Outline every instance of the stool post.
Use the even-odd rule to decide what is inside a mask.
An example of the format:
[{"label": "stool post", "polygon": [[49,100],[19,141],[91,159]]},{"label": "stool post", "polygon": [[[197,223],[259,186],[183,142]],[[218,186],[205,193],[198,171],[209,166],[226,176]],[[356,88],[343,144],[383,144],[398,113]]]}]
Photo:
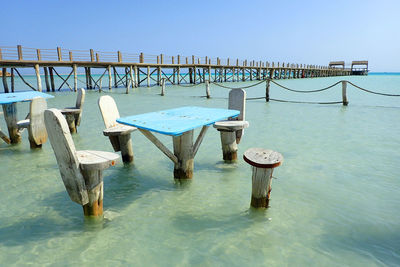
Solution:
[{"label": "stool post", "polygon": [[85,181],[86,186],[89,199],[89,203],[83,206],[84,216],[103,216],[103,179],[101,170],[82,170],[82,175]]},{"label": "stool post", "polygon": [[206,96],[209,100],[210,96],[210,85],[208,80],[205,81],[206,89]]},{"label": "stool post", "polygon": [[283,160],[283,156],[279,153],[274,151],[260,148],[250,148],[244,153],[243,158],[246,162],[252,166],[252,187],[251,206],[255,208],[268,208],[269,204],[271,189],[272,178],[273,168],[280,166]]},{"label": "stool post", "polygon": [[124,135],[120,135],[118,136],[119,146],[121,151],[122,159],[124,163],[128,163],[133,162],[134,158],[133,150],[132,145],[131,134],[126,134]]},{"label": "stool post", "polygon": [[238,149],[236,139],[236,131],[233,131],[219,130],[220,132],[222,149],[223,153],[223,159],[225,162],[229,162],[236,161],[237,159],[237,151]]},{"label": "stool post", "polygon": [[77,132],[76,127],[76,121],[75,114],[66,114],[66,119],[69,129],[71,133],[75,133]]}]

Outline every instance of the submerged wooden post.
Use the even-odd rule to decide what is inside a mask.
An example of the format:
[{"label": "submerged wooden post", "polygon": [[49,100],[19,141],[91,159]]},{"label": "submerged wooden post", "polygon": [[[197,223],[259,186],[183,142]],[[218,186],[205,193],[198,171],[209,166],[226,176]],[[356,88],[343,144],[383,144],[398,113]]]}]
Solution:
[{"label": "submerged wooden post", "polygon": [[48,71],[47,67],[42,68],[44,69],[45,78],[46,90],[48,92],[50,92],[50,85],[49,80]]},{"label": "submerged wooden post", "polygon": [[274,151],[261,148],[250,148],[244,153],[243,158],[246,162],[252,166],[252,187],[251,206],[255,208],[268,208],[270,198],[272,177],[273,169],[281,165],[283,160],[283,156],[279,153]]},{"label": "submerged wooden post", "polygon": [[209,100],[210,96],[210,84],[208,80],[205,81],[206,89],[206,96]]},{"label": "submerged wooden post", "polygon": [[40,92],[42,92],[42,86],[41,82],[40,71],[39,64],[35,64],[35,67],[34,65],[37,81],[37,90]]},{"label": "submerged wooden post", "polygon": [[77,66],[75,63],[73,66],[74,82],[74,91],[77,92],[78,88],[76,87],[78,87],[77,72]]},{"label": "submerged wooden post", "polygon": [[13,103],[9,104],[2,104],[4,117],[6,122],[10,138],[12,144],[17,144],[21,142],[21,135],[19,131],[18,132],[17,121],[17,112],[16,103]]},{"label": "submerged wooden post", "polygon": [[270,84],[270,79],[267,79],[266,86],[266,102],[269,102],[270,96],[269,98]]},{"label": "submerged wooden post", "polygon": [[11,68],[11,78],[10,76],[11,80],[11,92],[14,92],[15,90],[14,74],[14,68]]},{"label": "submerged wooden post", "polygon": [[237,160],[237,152],[238,148],[236,140],[236,131],[232,131],[226,130],[228,131],[218,129],[220,132],[221,141],[223,156],[223,160],[226,162],[233,162]]},{"label": "submerged wooden post", "polygon": [[7,77],[6,73],[7,69],[6,68],[2,68],[2,78],[4,90],[5,93],[9,93],[9,90],[7,82]]},{"label": "submerged wooden post", "polygon": [[161,81],[161,96],[164,96],[165,94],[165,78],[162,78]]},{"label": "submerged wooden post", "polygon": [[344,106],[347,106],[348,104],[348,102],[346,94],[347,85],[347,81],[342,81],[342,101]]},{"label": "submerged wooden post", "polygon": [[107,68],[108,74],[108,87],[110,91],[112,87],[112,77],[111,70],[111,66],[110,64]]},{"label": "submerged wooden post", "polygon": [[49,72],[51,87],[51,88],[54,93],[55,89],[54,77],[53,72],[53,67],[49,67]]},{"label": "submerged wooden post", "polygon": [[173,140],[174,154],[179,160],[175,163],[174,168],[174,179],[191,179],[193,176],[194,161],[193,144],[193,130],[191,130],[186,132],[179,136],[173,136]]},{"label": "submerged wooden post", "polygon": [[150,68],[151,67],[147,66],[147,80],[146,78],[147,82],[147,87],[150,87]]}]

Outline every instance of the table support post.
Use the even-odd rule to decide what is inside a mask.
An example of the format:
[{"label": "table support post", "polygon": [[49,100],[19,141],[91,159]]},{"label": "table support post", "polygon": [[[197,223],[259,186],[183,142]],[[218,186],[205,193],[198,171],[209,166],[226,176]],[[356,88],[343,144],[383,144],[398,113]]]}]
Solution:
[{"label": "table support post", "polygon": [[11,103],[9,104],[3,104],[3,109],[4,115],[6,122],[10,138],[12,144],[17,144],[21,142],[21,135],[19,131],[18,132],[17,121],[17,110],[16,103]]},{"label": "table support post", "polygon": [[174,178],[179,179],[191,179],[193,175],[194,164],[193,141],[193,130],[191,130],[186,132],[179,136],[173,136],[173,140],[174,154],[178,160],[175,164],[174,169]]}]

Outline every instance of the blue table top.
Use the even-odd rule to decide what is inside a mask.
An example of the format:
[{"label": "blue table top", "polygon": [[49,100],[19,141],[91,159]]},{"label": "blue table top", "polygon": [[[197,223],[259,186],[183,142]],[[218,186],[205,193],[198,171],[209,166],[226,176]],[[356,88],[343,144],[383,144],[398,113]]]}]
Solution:
[{"label": "blue table top", "polygon": [[210,125],[218,121],[226,119],[230,117],[234,117],[238,116],[240,112],[236,110],[223,109],[188,106],[189,107],[184,107],[148,113],[125,117],[117,119],[117,122],[143,129],[168,135],[177,136],[201,126]]},{"label": "blue table top", "polygon": [[55,97],[54,96],[40,92],[34,91],[29,91],[25,92],[5,93],[0,94],[0,105],[3,104],[9,104],[18,102],[29,101],[36,97],[51,98]]}]

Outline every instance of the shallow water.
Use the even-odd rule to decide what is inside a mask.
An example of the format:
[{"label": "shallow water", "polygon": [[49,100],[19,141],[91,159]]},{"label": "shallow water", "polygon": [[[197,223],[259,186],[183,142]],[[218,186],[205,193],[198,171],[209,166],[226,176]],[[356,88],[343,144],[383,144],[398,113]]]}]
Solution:
[{"label": "shallow water", "polygon": [[[262,265],[379,266],[400,264],[400,175],[400,98],[367,94],[348,85],[349,106],[297,104],[259,100],[247,101],[246,119],[251,123],[239,146],[239,162],[231,165],[223,163],[218,131],[210,128],[195,159],[194,179],[185,183],[173,181],[173,163],[142,135],[138,131],[132,134],[135,157],[135,165],[118,164],[104,172],[104,198],[105,220],[99,221],[84,220],[82,208],[70,200],[64,188],[50,144],[46,143],[42,149],[30,151],[26,130],[21,145],[12,146],[0,142],[0,259],[1,265],[92,265],[97,262],[103,265],[167,266]],[[197,97],[205,94],[204,85],[193,87],[166,86],[166,97],[159,96],[160,87],[132,89],[129,95],[124,94],[124,89],[115,89],[111,92],[87,92],[82,121],[78,134],[73,136],[77,149],[91,149],[112,151],[111,143],[102,135],[103,123],[96,103],[100,95],[109,94],[115,98],[122,116],[188,105],[211,107],[226,107],[228,90],[211,84],[212,99]],[[285,158],[283,165],[275,169],[269,210],[249,209],[251,190],[251,168],[241,159],[244,151],[251,147],[263,147],[279,151]],[[278,81],[281,85],[300,90],[320,89],[344,78],[367,89],[400,95],[400,75],[371,75],[367,77],[337,77]],[[300,94],[285,91],[275,85],[271,85],[271,98],[290,100],[325,102],[341,100],[341,85],[322,93]],[[48,101],[48,106],[61,108],[73,104],[76,97],[74,93],[60,92]],[[248,98],[265,95],[265,84],[247,89]],[[18,103],[19,118],[23,118],[28,108],[28,103]],[[171,137],[157,135],[167,146],[172,147]],[[225,83],[228,86],[245,86],[253,83]],[[0,114],[0,128],[5,129],[4,120]]]}]

